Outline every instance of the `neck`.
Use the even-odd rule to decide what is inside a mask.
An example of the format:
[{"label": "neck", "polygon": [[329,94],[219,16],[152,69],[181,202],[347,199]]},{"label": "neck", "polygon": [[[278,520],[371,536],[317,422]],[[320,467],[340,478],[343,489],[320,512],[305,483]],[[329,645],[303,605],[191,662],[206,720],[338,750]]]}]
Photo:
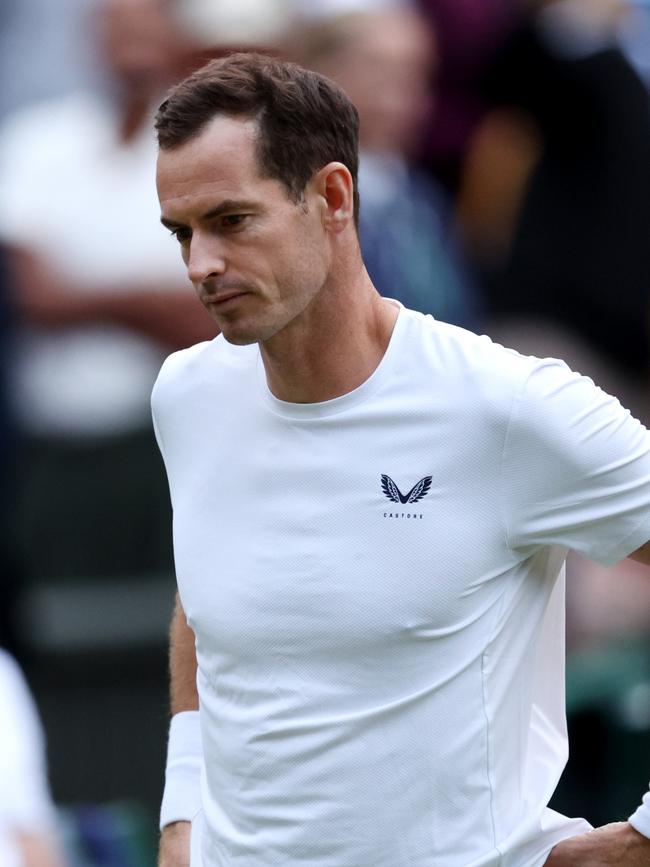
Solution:
[{"label": "neck", "polygon": [[269,389],[277,398],[294,403],[313,403],[325,401],[346,394],[360,385],[374,372],[386,351],[398,313],[398,307],[379,296],[363,268],[354,284],[325,286],[306,310],[285,329],[260,346]]}]

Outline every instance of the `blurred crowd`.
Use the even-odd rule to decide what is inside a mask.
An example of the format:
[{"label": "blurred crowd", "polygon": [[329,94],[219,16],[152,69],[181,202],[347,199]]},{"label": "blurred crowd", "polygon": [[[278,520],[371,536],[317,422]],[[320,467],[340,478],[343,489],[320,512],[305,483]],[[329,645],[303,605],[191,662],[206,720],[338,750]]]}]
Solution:
[{"label": "blurred crowd", "polygon": [[[17,658],[33,683],[50,746],[55,801],[142,795],[116,785],[102,790],[102,758],[88,757],[79,772],[93,779],[77,799],[65,785],[76,755],[55,759],[52,746],[85,738],[88,732],[56,705],[66,701],[58,680],[70,669],[95,682],[94,666],[111,671],[122,690],[119,706],[95,689],[103,725],[141,728],[129,702],[130,667],[119,604],[146,623],[150,596],[109,600],[129,586],[146,586],[172,605],[171,517],[164,475],[151,428],[148,397],[160,364],[171,351],[214,336],[214,326],[195,298],[173,239],[159,224],[154,182],[155,150],[151,119],[168,86],[207,59],[233,49],[272,51],[334,78],[349,94],[360,112],[360,243],[370,275],[381,294],[530,354],[559,357],[615,395],[642,421],[650,421],[650,1],[627,0],[238,0],[5,0],[0,13],[0,308],[0,647],[0,867],[137,867],[154,864],[153,849],[125,844],[124,822],[99,846],[78,816],[55,811],[48,786],[43,731]],[[569,565],[568,640],[575,676],[569,683],[578,761],[563,795],[570,809],[596,822],[616,818],[611,809],[633,810],[646,777],[616,791],[603,761],[580,764],[580,743],[591,749],[596,735],[614,743],[650,729],[650,580],[631,560],[608,571],[571,555]],[[164,708],[160,706],[156,747],[160,773],[143,792],[162,788]],[[157,658],[160,695],[164,693],[164,633],[146,636]],[[98,649],[91,640],[101,634],[109,637]]]}]

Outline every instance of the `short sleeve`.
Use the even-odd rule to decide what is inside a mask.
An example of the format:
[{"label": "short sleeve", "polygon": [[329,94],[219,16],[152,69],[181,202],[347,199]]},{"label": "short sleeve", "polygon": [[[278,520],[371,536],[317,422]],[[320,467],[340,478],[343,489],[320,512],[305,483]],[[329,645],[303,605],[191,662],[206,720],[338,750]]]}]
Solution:
[{"label": "short sleeve", "polygon": [[505,441],[501,473],[503,505],[508,543],[515,550],[547,545],[559,545],[576,551],[604,565],[610,565],[627,556],[650,539],[650,433],[617,400],[600,389],[588,378],[572,372],[564,363],[552,360],[536,361],[513,405]]}]

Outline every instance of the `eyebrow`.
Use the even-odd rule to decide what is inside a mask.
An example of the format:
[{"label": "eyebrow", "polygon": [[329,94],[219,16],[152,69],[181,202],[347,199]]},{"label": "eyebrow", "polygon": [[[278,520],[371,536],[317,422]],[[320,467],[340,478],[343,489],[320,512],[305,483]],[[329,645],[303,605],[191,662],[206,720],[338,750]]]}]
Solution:
[{"label": "eyebrow", "polygon": [[[230,199],[225,201],[201,215],[199,221],[204,221],[216,218],[226,213],[241,210],[259,210],[259,204],[251,201]],[[177,221],[171,220],[161,217],[161,223],[166,227],[170,229],[179,227],[186,228],[185,225]]]}]

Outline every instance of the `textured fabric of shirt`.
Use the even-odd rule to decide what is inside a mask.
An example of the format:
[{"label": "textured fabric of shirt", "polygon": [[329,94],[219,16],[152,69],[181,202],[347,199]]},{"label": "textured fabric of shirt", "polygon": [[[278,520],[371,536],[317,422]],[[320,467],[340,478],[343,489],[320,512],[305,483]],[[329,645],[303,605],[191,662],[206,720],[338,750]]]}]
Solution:
[{"label": "textured fabric of shirt", "polygon": [[154,419],[167,468],[174,509],[174,542],[180,596],[196,640],[205,771],[201,843],[202,867],[539,867],[555,842],[590,827],[546,809],[567,757],[564,699],[563,562],[570,547],[606,565],[627,555],[650,537],[650,440],[647,432],[619,403],[560,362],[524,357],[468,332],[402,308],[384,358],[368,380],[349,394],[319,404],[289,404],[268,391],[258,346],[232,347],[221,337],[168,358],[153,394]]}]

